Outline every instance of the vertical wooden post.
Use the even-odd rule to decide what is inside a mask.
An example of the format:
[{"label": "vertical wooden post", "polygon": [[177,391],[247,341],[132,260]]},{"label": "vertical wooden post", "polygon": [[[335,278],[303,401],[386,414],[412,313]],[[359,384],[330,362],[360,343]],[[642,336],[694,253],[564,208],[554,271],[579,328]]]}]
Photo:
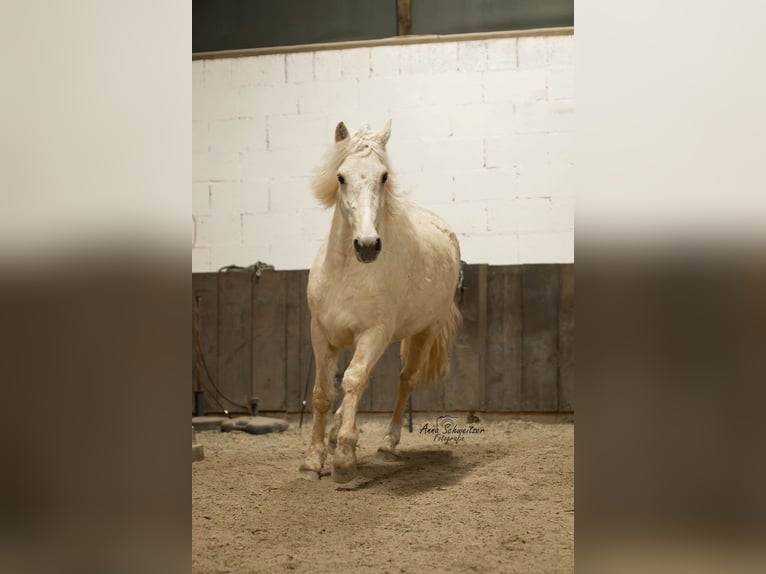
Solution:
[{"label": "vertical wooden post", "polygon": [[403,36],[410,35],[412,29],[411,6],[411,0],[397,0],[397,13],[398,35]]}]

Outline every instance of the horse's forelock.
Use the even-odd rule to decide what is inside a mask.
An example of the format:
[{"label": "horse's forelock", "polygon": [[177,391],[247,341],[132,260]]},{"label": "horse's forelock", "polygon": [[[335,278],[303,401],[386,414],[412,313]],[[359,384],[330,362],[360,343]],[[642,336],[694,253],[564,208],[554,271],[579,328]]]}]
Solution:
[{"label": "horse's forelock", "polygon": [[[376,137],[376,133],[365,123],[351,136],[334,144],[326,155],[325,160],[314,179],[313,184],[314,194],[324,207],[330,207],[335,204],[337,191],[337,171],[346,158],[356,155],[366,155],[374,152],[381,160],[388,169],[389,165],[386,151]],[[390,198],[387,204],[390,212],[395,210],[398,204],[397,197],[391,184],[387,186]]]}]

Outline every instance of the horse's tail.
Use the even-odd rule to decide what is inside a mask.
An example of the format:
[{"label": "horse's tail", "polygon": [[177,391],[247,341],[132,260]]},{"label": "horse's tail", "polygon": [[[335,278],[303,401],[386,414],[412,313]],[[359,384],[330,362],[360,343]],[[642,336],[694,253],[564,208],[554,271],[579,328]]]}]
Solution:
[{"label": "horse's tail", "polygon": [[456,304],[451,301],[449,309],[440,323],[438,332],[433,342],[427,358],[420,370],[418,378],[419,382],[440,382],[448,377],[450,370],[449,353],[456,333],[462,322],[462,316]]}]

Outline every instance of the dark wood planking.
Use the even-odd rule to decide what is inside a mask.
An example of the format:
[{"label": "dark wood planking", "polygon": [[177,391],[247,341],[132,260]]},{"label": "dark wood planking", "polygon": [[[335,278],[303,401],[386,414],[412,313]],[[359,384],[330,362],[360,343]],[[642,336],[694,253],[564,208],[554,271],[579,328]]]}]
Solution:
[{"label": "dark wood planking", "polygon": [[411,0],[397,0],[396,8],[397,20],[397,32],[399,36],[403,36],[410,35],[412,30]]},{"label": "dark wood planking", "polygon": [[462,315],[462,326],[458,332],[451,353],[451,374],[444,383],[443,408],[447,411],[465,411],[482,409],[482,401],[484,397],[485,375],[486,315],[487,264],[467,265],[464,272],[463,292],[457,294],[456,300]]},{"label": "dark wood planking", "polygon": [[521,411],[522,316],[521,309],[521,274],[519,266],[498,266],[488,268],[487,287],[486,386],[485,410],[498,412]]},{"label": "dark wood planking", "polygon": [[282,411],[287,409],[286,399],[287,379],[286,367],[287,297],[288,274],[265,270],[252,284],[252,386],[254,395],[259,401],[259,409],[265,411]]},{"label": "dark wood planking", "polygon": [[[200,331],[200,344],[203,356],[211,377],[217,380],[218,348],[218,316],[217,293],[217,273],[192,273],[192,280],[193,297],[192,302],[192,320],[194,320],[194,297],[199,297]],[[206,378],[202,385],[198,385],[198,374],[195,360],[194,329],[192,329],[192,372],[193,376],[192,389],[200,388],[203,392],[203,407],[206,412],[218,412],[222,409],[211,397],[212,388]],[[194,393],[192,393],[192,410],[194,407]]]},{"label": "dark wood planking", "polygon": [[575,350],[574,339],[575,317],[575,277],[573,263],[560,266],[560,293],[559,316],[559,348],[558,363],[559,369],[558,392],[558,412],[574,412],[575,364]]},{"label": "dark wood planking", "polygon": [[522,347],[522,379],[521,410],[526,411],[556,411],[558,406],[558,342],[559,266],[552,264],[524,265],[522,269],[522,304],[523,308]]},{"label": "dark wood planking", "polygon": [[299,380],[300,388],[300,401],[303,401],[305,391],[306,408],[305,409],[306,413],[311,413],[313,409],[312,404],[312,391],[314,383],[315,375],[313,352],[311,344],[310,325],[310,311],[308,307],[307,295],[308,271],[304,270],[299,272],[299,292],[300,296],[299,305],[299,343],[298,348],[299,352],[300,376]]},{"label": "dark wood planking", "polygon": [[401,369],[401,362],[399,354],[400,342],[395,342],[389,346],[373,370],[371,375],[368,393],[370,397],[372,412],[391,412],[395,405],[399,384],[399,376]]},{"label": "dark wood planking", "polygon": [[301,298],[305,299],[305,292],[301,291],[301,279],[302,271],[285,271],[286,279],[286,321],[285,350],[286,364],[285,368],[286,408],[287,412],[299,412],[303,395],[304,382],[301,377]]},{"label": "dark wood planking", "polygon": [[218,361],[217,370],[219,387],[224,395],[243,406],[235,406],[221,398],[218,399],[232,412],[248,412],[251,395],[251,355],[252,347],[251,334],[252,308],[251,282],[253,273],[247,270],[217,273],[218,283]]},{"label": "dark wood planking", "polygon": [[[420,385],[413,396],[414,410],[440,412],[447,410],[529,411],[544,410],[571,412],[573,408],[574,382],[574,265],[529,265],[485,268],[484,297],[465,291],[462,308],[466,319],[451,357],[452,375],[445,385]],[[306,299],[307,271],[269,272],[281,278],[270,290],[282,291],[282,296],[251,292],[250,272],[211,273],[193,274],[193,293],[201,297],[202,344],[206,362],[213,378],[223,391],[237,402],[248,403],[254,384],[257,396],[260,389],[256,365],[263,346],[255,338],[257,310],[248,306],[261,295],[284,310],[284,332],[281,352],[277,336],[264,342],[283,363],[283,382],[276,394],[282,396],[283,407],[276,406],[272,394],[262,396],[261,408],[296,411],[300,408],[309,367],[311,371],[307,400],[310,413],[314,373],[310,336],[310,317]],[[360,411],[390,412],[395,400],[400,366],[397,344],[390,347],[373,372],[371,383],[360,404]],[[466,268],[466,287],[482,282],[477,274],[479,265]],[[203,386],[206,412],[218,412],[222,408],[212,400],[210,390]],[[350,361],[351,350],[341,352],[337,370],[341,376]],[[236,330],[248,333],[248,341],[239,336],[240,348],[236,347]],[[228,365],[219,366],[219,351],[227,356]],[[486,318],[483,343],[479,318]],[[237,316],[246,307],[249,320]],[[196,366],[193,370],[193,389],[197,387]],[[246,375],[232,378],[237,368]],[[219,301],[219,280],[224,298]],[[222,312],[219,332],[219,305]],[[522,334],[522,314],[526,320]],[[243,367],[242,354],[249,367]],[[224,379],[219,384],[219,370]],[[232,406],[221,399],[227,409]],[[482,298],[486,309],[481,311]]]}]

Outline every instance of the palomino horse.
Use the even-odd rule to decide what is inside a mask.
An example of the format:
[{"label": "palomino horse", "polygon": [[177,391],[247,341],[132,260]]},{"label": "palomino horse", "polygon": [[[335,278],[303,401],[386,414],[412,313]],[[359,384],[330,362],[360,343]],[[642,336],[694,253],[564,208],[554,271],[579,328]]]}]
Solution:
[{"label": "palomino horse", "polygon": [[402,367],[397,399],[389,427],[379,450],[393,454],[399,441],[403,414],[408,396],[417,383],[441,380],[448,373],[450,344],[461,318],[453,299],[459,273],[460,253],[457,238],[448,225],[433,213],[407,204],[398,196],[385,151],[391,127],[390,119],[382,131],[373,133],[366,124],[351,136],[342,121],[336,126],[334,144],[313,183],[314,194],[325,207],[335,207],[329,237],[320,248],[310,271],[307,293],[311,314],[311,335],[316,364],[316,375],[313,396],[314,417],[311,444],[300,467],[305,478],[319,478],[328,452],[324,442],[326,415],[334,399],[334,381],[339,350],[354,347],[353,357],[343,377],[344,399],[336,413],[329,443],[334,448],[332,474],[336,482],[344,483],[356,476],[357,404],[368,383],[370,372],[391,342],[401,340]]}]

